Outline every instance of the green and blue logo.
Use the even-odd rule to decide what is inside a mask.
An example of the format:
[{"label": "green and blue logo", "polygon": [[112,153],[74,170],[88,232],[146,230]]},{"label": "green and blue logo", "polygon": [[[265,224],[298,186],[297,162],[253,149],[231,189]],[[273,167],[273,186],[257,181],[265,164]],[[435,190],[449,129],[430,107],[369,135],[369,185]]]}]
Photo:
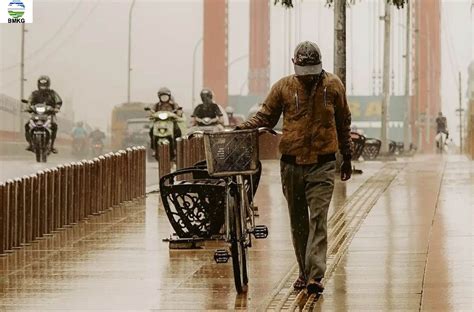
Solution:
[{"label": "green and blue logo", "polygon": [[22,18],[25,12],[25,7],[24,3],[20,0],[12,0],[8,5],[8,12],[11,17],[15,19],[17,19]]}]

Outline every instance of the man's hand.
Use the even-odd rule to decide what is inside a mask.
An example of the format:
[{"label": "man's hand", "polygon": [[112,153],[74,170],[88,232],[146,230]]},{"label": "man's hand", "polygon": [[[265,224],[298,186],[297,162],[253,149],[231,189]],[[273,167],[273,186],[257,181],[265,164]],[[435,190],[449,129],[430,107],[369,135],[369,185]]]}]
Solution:
[{"label": "man's hand", "polygon": [[349,159],[344,159],[341,166],[341,179],[342,181],[346,181],[350,179],[352,174],[352,167],[351,160]]}]

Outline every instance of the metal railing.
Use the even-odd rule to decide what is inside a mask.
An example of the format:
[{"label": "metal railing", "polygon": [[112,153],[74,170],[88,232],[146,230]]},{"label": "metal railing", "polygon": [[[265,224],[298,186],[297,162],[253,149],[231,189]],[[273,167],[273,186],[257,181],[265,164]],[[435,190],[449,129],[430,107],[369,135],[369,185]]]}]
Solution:
[{"label": "metal railing", "polygon": [[51,235],[55,232],[72,226],[92,216],[101,214],[122,203],[144,196],[146,191],[146,149],[141,146],[103,155],[93,159],[61,165],[55,168],[44,170],[32,175],[8,181],[0,185],[0,257],[5,255],[39,240]]}]

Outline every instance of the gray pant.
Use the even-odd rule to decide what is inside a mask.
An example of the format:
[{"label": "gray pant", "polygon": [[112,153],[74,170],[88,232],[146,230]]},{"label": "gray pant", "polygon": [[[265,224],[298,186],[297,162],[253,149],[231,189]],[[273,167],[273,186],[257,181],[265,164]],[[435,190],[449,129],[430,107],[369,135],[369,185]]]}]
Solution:
[{"label": "gray pant", "polygon": [[326,266],[327,240],[327,215],[334,188],[334,184],[336,161],[331,161],[323,164],[307,165],[300,165],[292,164],[281,161],[281,176],[283,191],[288,203],[290,217],[292,238],[301,277],[308,279],[316,279],[324,277]]}]

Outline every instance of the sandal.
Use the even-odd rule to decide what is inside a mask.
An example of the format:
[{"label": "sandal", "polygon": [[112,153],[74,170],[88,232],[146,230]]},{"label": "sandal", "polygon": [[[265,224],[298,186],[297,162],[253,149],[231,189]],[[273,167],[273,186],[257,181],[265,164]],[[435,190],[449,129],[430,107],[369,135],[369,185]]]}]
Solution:
[{"label": "sandal", "polygon": [[306,280],[305,278],[300,276],[293,284],[293,288],[296,290],[300,290],[306,288]]},{"label": "sandal", "polygon": [[311,279],[308,283],[306,287],[309,294],[320,294],[324,291],[324,287],[320,280]]}]

